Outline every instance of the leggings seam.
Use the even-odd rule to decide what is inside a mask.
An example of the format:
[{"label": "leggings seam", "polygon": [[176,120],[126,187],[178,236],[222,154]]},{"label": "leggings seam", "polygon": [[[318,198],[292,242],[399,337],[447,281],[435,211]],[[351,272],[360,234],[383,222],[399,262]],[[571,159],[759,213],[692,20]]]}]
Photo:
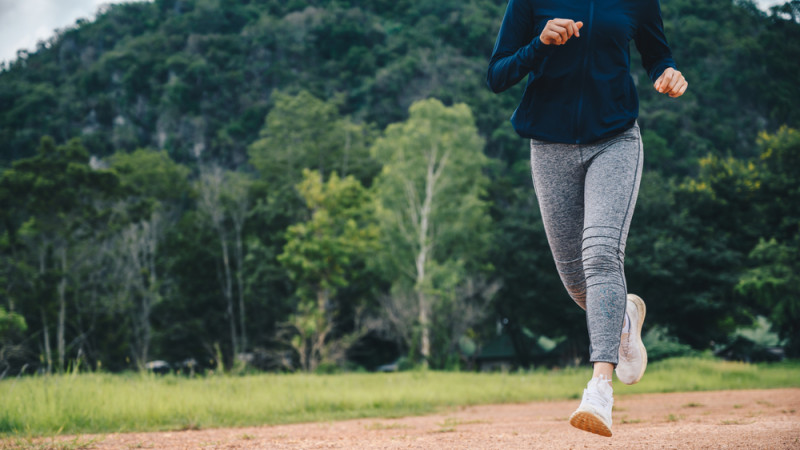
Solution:
[{"label": "leggings seam", "polygon": [[[620,230],[618,241],[618,248],[621,244],[624,224],[628,217],[636,188],[636,182],[640,169],[639,167],[642,154],[642,144],[639,139],[639,150],[637,153],[637,159],[634,173],[633,182],[625,215],[623,217],[623,226]],[[627,310],[627,283],[625,275],[623,262],[620,260],[618,263],[620,268],[623,284],[622,286],[626,296],[625,303]],[[614,353],[615,354],[619,354],[619,348],[621,344],[621,339]],[[623,314],[621,327],[622,325],[623,327],[625,314]]]}]

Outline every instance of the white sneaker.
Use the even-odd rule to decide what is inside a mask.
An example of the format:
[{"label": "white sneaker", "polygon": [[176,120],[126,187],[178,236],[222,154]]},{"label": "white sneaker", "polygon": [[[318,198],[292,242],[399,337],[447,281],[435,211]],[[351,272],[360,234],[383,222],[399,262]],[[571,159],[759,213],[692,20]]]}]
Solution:
[{"label": "white sneaker", "polygon": [[579,429],[604,436],[611,437],[613,397],[613,390],[609,380],[599,378],[592,378],[584,391],[582,401],[579,407],[570,417],[569,421],[571,425]]},{"label": "white sneaker", "polygon": [[646,349],[641,340],[641,331],[646,312],[645,302],[635,294],[628,294],[627,299],[626,310],[629,320],[629,332],[622,333],[619,351],[619,361],[615,370],[617,377],[622,383],[630,385],[637,383],[642,377],[646,369],[648,359]]}]

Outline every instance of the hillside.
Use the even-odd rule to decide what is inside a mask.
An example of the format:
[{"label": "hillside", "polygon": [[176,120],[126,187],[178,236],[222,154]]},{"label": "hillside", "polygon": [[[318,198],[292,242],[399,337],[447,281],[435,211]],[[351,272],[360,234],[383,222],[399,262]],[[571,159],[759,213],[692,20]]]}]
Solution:
[{"label": "hillside", "polygon": [[[403,118],[412,101],[433,96],[449,102],[466,102],[476,114],[481,134],[489,139],[486,153],[513,162],[525,147],[513,136],[507,121],[521,91],[499,96],[490,95],[484,84],[485,68],[506,3],[502,0],[438,1],[382,1],[160,0],[153,3],[115,4],[93,22],[83,22],[51,39],[46,47],[11,64],[0,76],[0,154],[5,162],[31,155],[41,135],[53,135],[59,143],[79,135],[92,154],[100,156],[141,147],[166,149],[177,161],[190,162],[199,155],[234,167],[246,161],[245,148],[257,138],[275,89],[290,91],[304,89],[323,99],[343,96],[343,112],[382,128]],[[766,15],[747,2],[663,0],[665,26],[677,60],[692,85],[689,94],[680,103],[657,97],[650,89],[642,89],[642,123],[653,151],[652,165],[669,171],[688,171],[693,159],[713,151],[752,156],[752,144],[758,131],[776,129],[781,125],[798,126],[800,89],[795,81],[800,63],[800,32],[796,23]],[[648,84],[635,56],[633,66],[640,85]]]}]

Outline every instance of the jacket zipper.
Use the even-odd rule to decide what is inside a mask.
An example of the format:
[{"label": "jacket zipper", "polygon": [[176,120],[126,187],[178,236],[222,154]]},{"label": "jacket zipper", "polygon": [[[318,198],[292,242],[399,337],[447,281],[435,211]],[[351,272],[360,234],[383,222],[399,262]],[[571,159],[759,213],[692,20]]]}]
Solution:
[{"label": "jacket zipper", "polygon": [[[577,111],[575,122],[575,131],[577,135],[580,131],[581,115],[583,106],[584,88],[587,67],[591,42],[591,37],[593,17],[594,7],[594,1],[590,0],[589,5],[589,17],[587,25],[586,43],[582,67],[581,78]],[[576,144],[580,144],[580,138],[576,136]]]}]

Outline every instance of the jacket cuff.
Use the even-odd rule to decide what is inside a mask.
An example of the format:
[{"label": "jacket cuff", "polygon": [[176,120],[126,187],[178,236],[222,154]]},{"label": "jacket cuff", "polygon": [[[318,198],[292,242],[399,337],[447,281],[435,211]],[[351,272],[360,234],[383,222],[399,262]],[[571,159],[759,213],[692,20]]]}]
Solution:
[{"label": "jacket cuff", "polygon": [[672,58],[666,58],[657,64],[651,71],[649,75],[652,83],[655,83],[665,70],[670,67],[677,70],[676,64]]},{"label": "jacket cuff", "polygon": [[523,55],[523,60],[530,68],[534,68],[541,64],[554,50],[556,46],[543,44],[537,35],[524,49]]}]

